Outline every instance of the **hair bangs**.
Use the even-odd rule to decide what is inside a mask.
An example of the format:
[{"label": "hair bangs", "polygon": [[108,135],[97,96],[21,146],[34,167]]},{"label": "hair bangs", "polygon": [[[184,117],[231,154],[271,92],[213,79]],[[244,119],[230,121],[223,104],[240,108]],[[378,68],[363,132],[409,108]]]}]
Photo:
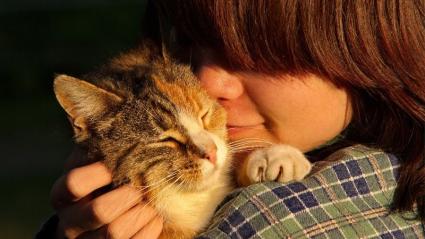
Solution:
[{"label": "hair bangs", "polygon": [[315,68],[310,56],[308,49],[305,45],[304,35],[300,25],[298,1],[284,1],[284,5],[279,1],[258,1],[254,0],[242,1],[212,0],[178,0],[173,2],[173,7],[167,0],[163,3],[168,11],[168,15],[177,29],[178,39],[185,45],[197,46],[210,48],[227,60],[230,67],[240,70],[251,70],[266,73],[286,72],[291,73],[297,73],[311,71]]}]

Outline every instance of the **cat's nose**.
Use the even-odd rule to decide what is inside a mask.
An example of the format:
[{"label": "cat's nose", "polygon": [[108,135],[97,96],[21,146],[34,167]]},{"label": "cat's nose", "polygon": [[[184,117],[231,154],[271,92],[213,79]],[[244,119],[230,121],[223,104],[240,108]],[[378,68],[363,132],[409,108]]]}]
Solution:
[{"label": "cat's nose", "polygon": [[217,158],[217,146],[216,144],[210,135],[205,131],[201,131],[191,137],[193,143],[194,149],[197,155],[200,159],[207,160],[214,165],[216,164]]},{"label": "cat's nose", "polygon": [[217,149],[215,145],[214,146],[206,150],[204,155],[204,159],[208,160],[209,161],[214,165],[216,164],[217,156]]}]

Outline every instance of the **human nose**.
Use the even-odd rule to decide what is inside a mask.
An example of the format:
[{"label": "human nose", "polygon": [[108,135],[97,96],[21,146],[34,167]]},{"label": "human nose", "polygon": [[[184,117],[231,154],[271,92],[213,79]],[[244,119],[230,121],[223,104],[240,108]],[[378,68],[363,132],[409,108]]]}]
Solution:
[{"label": "human nose", "polygon": [[211,97],[220,101],[224,101],[237,99],[243,94],[244,90],[243,84],[240,76],[236,75],[217,65],[208,64],[203,66],[198,70],[197,75],[200,81],[201,85],[207,92]]}]

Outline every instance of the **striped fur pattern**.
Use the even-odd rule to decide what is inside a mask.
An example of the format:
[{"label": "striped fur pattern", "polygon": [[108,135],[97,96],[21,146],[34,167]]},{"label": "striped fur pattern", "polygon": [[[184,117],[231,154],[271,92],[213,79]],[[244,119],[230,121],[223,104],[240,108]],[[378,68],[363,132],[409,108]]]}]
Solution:
[{"label": "striped fur pattern", "polygon": [[225,126],[226,118],[225,111],[200,88],[195,77],[188,66],[176,63],[159,56],[152,46],[145,46],[113,59],[110,63],[99,70],[80,79],[65,75],[58,75],[54,82],[55,93],[59,102],[67,113],[73,126],[77,144],[86,147],[91,161],[102,160],[113,173],[113,184],[117,186],[128,183],[138,188],[145,193],[145,200],[155,207],[165,220],[162,238],[191,238],[207,224],[216,207],[232,187],[229,175],[230,163]]}]

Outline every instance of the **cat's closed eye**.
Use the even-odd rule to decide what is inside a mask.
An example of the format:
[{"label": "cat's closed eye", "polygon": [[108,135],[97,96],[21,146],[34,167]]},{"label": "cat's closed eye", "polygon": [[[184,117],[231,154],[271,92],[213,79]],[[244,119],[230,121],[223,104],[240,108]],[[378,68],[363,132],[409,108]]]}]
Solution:
[{"label": "cat's closed eye", "polygon": [[210,108],[200,113],[199,121],[200,123],[203,127],[205,130],[209,125],[212,113],[212,109]]},{"label": "cat's closed eye", "polygon": [[187,143],[187,138],[179,132],[175,130],[168,130],[161,134],[161,135],[158,140],[159,143],[165,143],[169,144],[174,147],[178,147],[183,145]]}]

